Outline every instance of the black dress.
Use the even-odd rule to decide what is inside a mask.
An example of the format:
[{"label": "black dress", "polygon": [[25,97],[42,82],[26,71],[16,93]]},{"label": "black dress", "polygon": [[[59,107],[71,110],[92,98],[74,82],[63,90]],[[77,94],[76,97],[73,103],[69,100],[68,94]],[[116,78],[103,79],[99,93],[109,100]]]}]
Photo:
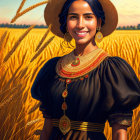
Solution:
[{"label": "black dress", "polygon": [[[101,124],[105,124],[106,120],[108,120],[111,127],[113,123],[119,123],[124,125],[131,126],[131,121],[133,113],[133,109],[137,107],[140,103],[140,81],[136,76],[134,71],[126,61],[119,57],[113,57],[109,56],[104,59],[98,66],[88,73],[88,75],[80,79],[72,80],[67,89],[68,91],[68,95],[66,99],[66,102],[68,106],[66,113],[70,120],[77,121],[97,123]],[[62,93],[65,89],[65,78],[60,77],[56,72],[56,65],[60,57],[55,57],[57,58],[50,59],[42,68],[38,74],[33,84],[31,91],[32,97],[36,99],[41,101],[40,109],[43,113],[43,118],[51,118],[60,119],[61,116],[63,116],[63,110],[60,108],[63,102]],[[57,140],[61,139],[65,140],[66,138],[70,140],[106,140],[103,132],[98,132],[74,130],[69,131],[66,135],[62,134],[58,127],[53,127],[52,134],[50,140]]]}]

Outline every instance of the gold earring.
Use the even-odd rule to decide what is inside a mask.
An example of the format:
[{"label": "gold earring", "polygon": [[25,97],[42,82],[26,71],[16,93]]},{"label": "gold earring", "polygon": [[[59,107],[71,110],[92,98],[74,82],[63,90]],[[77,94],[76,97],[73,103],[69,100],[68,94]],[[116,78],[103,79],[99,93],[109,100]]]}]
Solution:
[{"label": "gold earring", "polygon": [[97,31],[98,31],[95,36],[95,41],[99,43],[102,41],[103,37],[103,35],[100,31],[101,28],[99,27],[97,27]]}]

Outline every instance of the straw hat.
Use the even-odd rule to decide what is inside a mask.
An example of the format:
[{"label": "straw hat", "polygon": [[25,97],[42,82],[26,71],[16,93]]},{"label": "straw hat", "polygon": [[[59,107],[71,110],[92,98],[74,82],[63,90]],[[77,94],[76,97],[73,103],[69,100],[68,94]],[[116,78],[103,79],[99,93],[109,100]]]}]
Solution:
[{"label": "straw hat", "polygon": [[[66,1],[67,0],[49,0],[44,12],[44,16],[46,24],[49,26],[51,23],[51,31],[56,35],[63,38],[64,36],[65,35],[61,32],[60,27],[59,19],[59,15],[63,6]],[[103,8],[105,15],[105,24],[102,26],[101,31],[104,37],[112,33],[116,28],[118,21],[118,14],[116,9],[110,0],[98,0],[101,4]]]}]

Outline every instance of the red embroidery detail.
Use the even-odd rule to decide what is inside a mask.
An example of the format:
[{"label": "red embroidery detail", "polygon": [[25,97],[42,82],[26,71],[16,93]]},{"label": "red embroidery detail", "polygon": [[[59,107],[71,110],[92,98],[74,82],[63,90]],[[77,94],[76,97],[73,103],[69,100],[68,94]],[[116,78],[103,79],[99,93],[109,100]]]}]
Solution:
[{"label": "red embroidery detail", "polygon": [[88,78],[90,76],[86,75],[85,74],[85,78]]},{"label": "red embroidery detail", "polygon": [[[104,59],[107,55],[107,53],[103,53],[101,54],[100,54],[98,58],[89,66],[75,73],[71,74],[71,72],[68,72],[63,69],[62,68],[60,64],[59,67],[59,69],[58,67],[61,76],[66,77],[71,77],[69,78],[77,77],[83,75],[91,70],[99,64],[102,60],[103,57]],[[62,59],[60,62],[61,64]]]},{"label": "red embroidery detail", "polygon": [[59,77],[59,81],[65,82],[65,80],[60,78]]},{"label": "red embroidery detail", "polygon": [[76,66],[80,65],[80,59],[78,58],[77,57],[76,61],[71,64],[71,66],[75,67]]},{"label": "red embroidery detail", "polygon": [[71,83],[71,79],[66,79],[66,83],[68,84]]},{"label": "red embroidery detail", "polygon": [[80,80],[84,80],[83,76],[81,79],[80,77]]},{"label": "red embroidery detail", "polygon": [[66,98],[68,94],[67,90],[65,90],[62,94],[63,98]]},{"label": "red embroidery detail", "polygon": [[67,126],[67,122],[65,120],[63,123],[63,127],[66,127]]},{"label": "red embroidery detail", "polygon": [[67,105],[65,101],[62,105],[62,110],[67,110]]}]

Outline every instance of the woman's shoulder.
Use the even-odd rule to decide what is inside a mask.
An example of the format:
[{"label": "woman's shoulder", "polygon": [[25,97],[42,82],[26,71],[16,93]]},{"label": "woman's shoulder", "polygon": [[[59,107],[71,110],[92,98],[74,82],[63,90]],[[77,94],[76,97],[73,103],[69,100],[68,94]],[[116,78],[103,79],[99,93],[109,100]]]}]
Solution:
[{"label": "woman's shoulder", "polygon": [[55,67],[57,63],[57,61],[58,61],[60,57],[57,57],[53,58],[47,61],[39,71],[37,74],[37,75],[33,83],[31,90],[32,97],[36,99],[41,99],[42,93],[39,93],[41,92],[37,90],[40,90],[40,88],[46,86],[44,85],[48,83],[46,82],[50,82],[50,78],[55,74]]},{"label": "woman's shoulder", "polygon": [[130,72],[131,73],[135,73],[131,65],[124,59],[120,57],[116,56],[108,56],[101,64],[101,68],[102,66],[104,70],[108,70],[106,69],[110,70],[109,69],[111,70],[116,69],[120,71]]},{"label": "woman's shoulder", "polygon": [[115,64],[120,64],[120,65],[122,64],[125,65],[123,64],[128,65],[130,66],[125,59],[122,58],[118,56],[108,56],[103,62],[104,65]]},{"label": "woman's shoulder", "polygon": [[108,57],[102,62],[100,70],[102,71],[101,76],[102,94],[104,98],[104,101],[102,107],[103,109],[108,111],[108,113],[109,117],[108,117],[110,125],[112,126],[113,123],[117,123],[126,125],[130,126],[131,124],[132,110],[137,107],[140,103],[140,82],[133,69],[125,60],[119,57]]},{"label": "woman's shoulder", "polygon": [[140,101],[140,82],[135,72],[131,66],[130,64],[129,64],[123,59],[119,57],[109,57],[105,59],[101,65],[102,75],[102,81],[104,89],[105,91],[106,89],[106,93],[111,96],[112,95],[114,96],[117,102],[122,102],[122,100],[130,102],[131,105],[132,101],[134,105],[137,102],[138,105]]},{"label": "woman's shoulder", "polygon": [[124,79],[126,80],[134,79],[132,80],[138,83],[136,84],[139,85],[140,88],[140,82],[134,70],[130,64],[124,59],[120,57],[116,56],[110,57],[112,56],[108,57],[105,59],[101,65],[101,70],[103,75],[106,76],[111,76],[116,80],[118,79],[115,79],[117,76],[121,78],[120,79],[126,78]]},{"label": "woman's shoulder", "polygon": [[58,61],[61,57],[56,57],[49,59],[44,65],[42,68],[46,68],[47,67],[52,68],[54,68],[52,67],[56,65]]},{"label": "woman's shoulder", "polygon": [[43,65],[43,66],[40,70],[38,74],[42,77],[48,73],[50,73],[51,71],[51,73],[54,72],[55,72],[55,67],[58,61],[61,57],[55,57],[50,59]]}]

